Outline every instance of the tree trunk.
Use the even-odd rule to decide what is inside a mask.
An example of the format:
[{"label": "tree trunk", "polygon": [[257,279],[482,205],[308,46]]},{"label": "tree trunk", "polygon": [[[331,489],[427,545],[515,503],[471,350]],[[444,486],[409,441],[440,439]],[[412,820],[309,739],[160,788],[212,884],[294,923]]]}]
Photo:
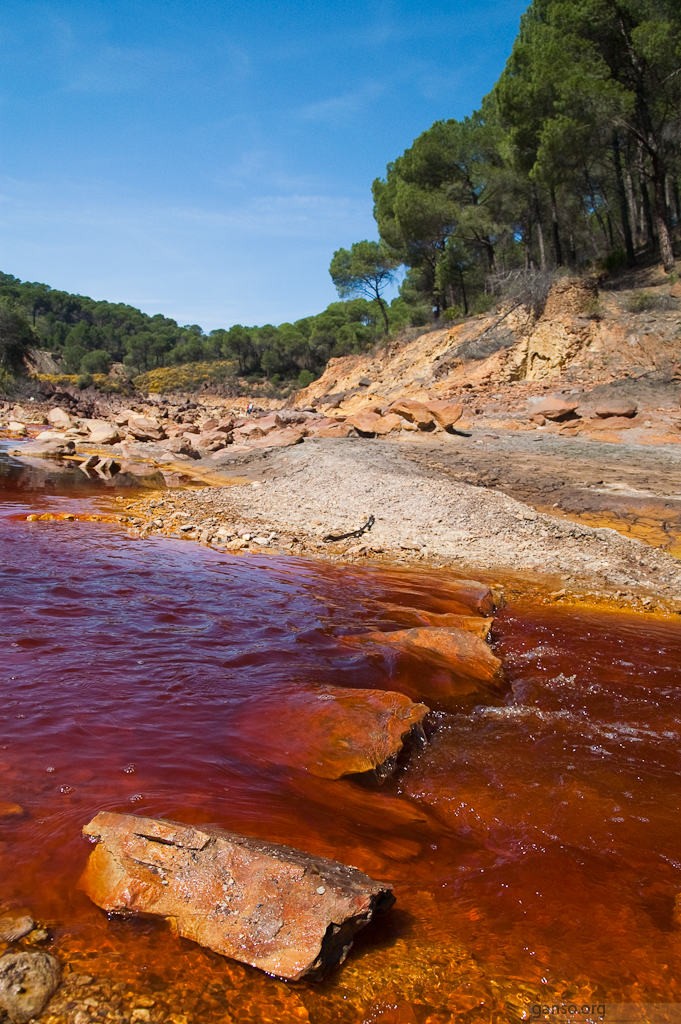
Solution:
[{"label": "tree trunk", "polygon": [[539,254],[539,261],[540,269],[543,273],[546,269],[546,256],[545,243],[541,215],[540,206],[536,188],[533,188],[533,201],[537,227],[537,235]]},{"label": "tree trunk", "polygon": [[655,222],[657,233],[659,254],[665,271],[669,272],[674,269],[675,263],[666,199],[666,190],[665,185],[666,175],[660,161],[653,157],[653,185]]},{"label": "tree trunk", "polygon": [[656,231],[647,183],[642,175],[640,178],[640,186],[643,214],[647,231],[647,243],[654,247],[656,243]]},{"label": "tree trunk", "polygon": [[622,168],[619,138],[616,131],[613,135],[612,146],[616,185],[626,253],[627,265],[632,267],[635,262],[635,253],[631,228],[630,214],[624,182]]},{"label": "tree trunk", "polygon": [[463,308],[464,316],[467,316],[469,312],[468,302],[463,272],[459,267],[459,274],[461,290]]},{"label": "tree trunk", "polygon": [[385,301],[377,294],[376,300],[380,308],[385,329],[386,334],[388,334],[390,330],[390,326]]},{"label": "tree trunk", "polygon": [[551,219],[552,237],[555,263],[558,267],[563,266],[564,261],[560,233],[560,229],[558,217],[558,208],[555,190],[552,186],[550,190],[551,210]]}]

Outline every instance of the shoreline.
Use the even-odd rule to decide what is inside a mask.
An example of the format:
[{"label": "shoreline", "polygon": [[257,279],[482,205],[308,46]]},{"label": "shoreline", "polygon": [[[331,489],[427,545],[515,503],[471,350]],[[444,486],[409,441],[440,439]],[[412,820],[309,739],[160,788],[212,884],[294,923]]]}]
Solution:
[{"label": "shoreline", "polygon": [[[230,552],[253,552],[427,570],[440,570],[502,584],[506,592],[518,596],[542,595],[545,600],[585,603],[677,614],[681,611],[681,564],[671,555],[605,527],[592,527],[544,513],[499,491],[455,481],[419,455],[417,444],[406,453],[402,444],[351,439],[313,440],[289,448],[263,449],[241,454],[228,466],[223,465],[213,484],[172,488],[125,501],[125,518],[135,534],[184,537]],[[360,536],[331,542],[323,538],[361,530],[372,515],[375,522]]]}]

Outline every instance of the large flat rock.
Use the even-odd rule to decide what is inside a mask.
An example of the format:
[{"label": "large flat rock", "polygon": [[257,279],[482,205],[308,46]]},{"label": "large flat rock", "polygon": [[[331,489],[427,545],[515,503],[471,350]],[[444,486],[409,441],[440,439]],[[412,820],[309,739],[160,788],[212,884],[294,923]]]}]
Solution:
[{"label": "large flat rock", "polygon": [[291,981],[333,968],[344,961],[357,931],[369,923],[376,911],[387,908],[395,901],[390,889],[354,868],[288,847],[241,836],[218,828],[200,828],[175,822],[112,812],[100,812],[82,831],[96,841],[80,883],[92,901],[107,912],[150,914],[167,918],[178,934],[224,955]]}]

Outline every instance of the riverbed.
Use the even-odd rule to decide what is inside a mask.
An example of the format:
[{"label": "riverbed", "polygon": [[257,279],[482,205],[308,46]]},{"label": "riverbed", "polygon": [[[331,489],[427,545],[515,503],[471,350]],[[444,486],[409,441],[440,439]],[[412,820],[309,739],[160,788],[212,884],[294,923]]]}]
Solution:
[{"label": "riverbed", "polygon": [[[290,757],[276,731],[277,710],[322,684],[390,689],[400,684],[396,662],[345,642],[346,636],[404,627],[418,612],[460,611],[464,589],[453,571],[334,564],[295,557],[227,554],[181,540],[131,538],[119,523],[80,521],[89,513],[114,516],[116,488],[73,478],[78,484],[12,471],[5,464],[0,501],[1,580],[5,642],[0,748],[3,798],[23,811],[0,820],[0,903],[27,908],[49,930],[49,947],[67,966],[67,982],[44,1014],[45,1021],[129,1020],[184,1024],[257,1021],[474,1023],[538,1019],[537,1006],[577,1007],[572,1020],[627,1018],[633,1022],[677,1020],[681,999],[681,935],[673,907],[681,888],[679,814],[681,626],[670,619],[640,614],[551,607],[518,597],[496,613],[491,640],[505,668],[505,689],[497,702],[433,711],[427,746],[412,751],[389,781],[319,779]],[[89,902],[77,885],[89,850],[80,829],[101,809],[221,826],[349,862],[394,887],[396,908],[361,934],[346,964],[323,984],[287,985],[176,938],[162,922],[110,919]],[[28,522],[34,513],[77,517]],[[410,668],[411,688],[430,669]],[[90,1017],[77,1018],[90,999]]]}]

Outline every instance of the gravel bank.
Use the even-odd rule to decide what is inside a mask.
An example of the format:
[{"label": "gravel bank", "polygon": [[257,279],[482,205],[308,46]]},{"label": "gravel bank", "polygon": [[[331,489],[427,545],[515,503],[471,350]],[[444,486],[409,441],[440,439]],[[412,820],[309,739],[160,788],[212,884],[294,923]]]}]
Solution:
[{"label": "gravel bank", "polygon": [[[252,452],[221,468],[226,482],[232,477],[231,486],[170,491],[129,505],[145,532],[175,533],[237,549],[262,547],[305,555],[348,559],[382,559],[446,566],[458,572],[512,577],[532,577],[549,589],[613,597],[629,602],[681,612],[681,564],[671,556],[607,529],[595,529],[540,513],[501,492],[454,481],[432,465],[391,444],[350,438],[309,441],[295,447]],[[323,538],[357,530],[372,516],[376,519],[371,529],[359,537],[330,543]]]}]

